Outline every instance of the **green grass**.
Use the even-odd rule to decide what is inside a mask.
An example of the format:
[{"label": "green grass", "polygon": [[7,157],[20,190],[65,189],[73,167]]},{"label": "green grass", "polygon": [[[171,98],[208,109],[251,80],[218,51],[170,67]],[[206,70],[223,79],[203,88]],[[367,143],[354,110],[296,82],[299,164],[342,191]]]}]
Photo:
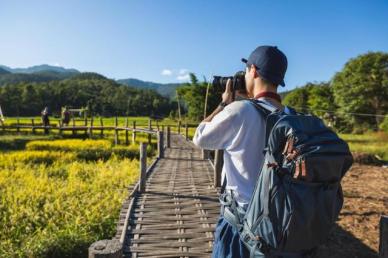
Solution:
[{"label": "green grass", "polygon": [[352,152],[359,152],[377,155],[383,160],[388,161],[388,133],[378,132],[379,133],[356,134],[340,134],[340,137],[347,141]]}]

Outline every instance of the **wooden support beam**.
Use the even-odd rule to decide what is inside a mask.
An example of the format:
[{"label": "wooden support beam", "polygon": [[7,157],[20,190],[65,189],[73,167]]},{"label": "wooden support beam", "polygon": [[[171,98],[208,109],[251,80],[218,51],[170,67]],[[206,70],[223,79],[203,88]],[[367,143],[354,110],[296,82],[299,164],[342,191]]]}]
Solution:
[{"label": "wooden support beam", "polygon": [[215,153],[214,170],[214,187],[220,187],[221,185],[221,176],[223,164],[223,150],[216,150]]},{"label": "wooden support beam", "polygon": [[58,122],[58,133],[61,137],[62,135],[62,122],[60,119]]},{"label": "wooden support beam", "polygon": [[146,176],[147,164],[147,151],[146,153],[147,144],[142,142],[141,144],[140,142],[140,173],[139,188],[139,192],[141,193],[145,191]]},{"label": "wooden support beam", "polygon": [[103,119],[104,118],[100,117],[100,124],[101,128],[100,132],[100,136],[103,137],[104,133],[103,124]]},{"label": "wooden support beam", "polygon": [[20,121],[18,116],[17,121],[17,125],[16,126],[17,132],[20,132]]},{"label": "wooden support beam", "polygon": [[171,136],[171,130],[170,126],[167,126],[167,135],[166,140],[167,144],[167,148],[170,148],[171,146],[170,138]]},{"label": "wooden support beam", "polygon": [[203,149],[202,149],[201,150],[201,155],[202,159],[209,159],[209,153],[210,155],[209,150]]},{"label": "wooden support beam", "polygon": [[388,258],[388,217],[387,215],[383,215],[380,219],[380,234],[379,253],[379,257],[382,258]]},{"label": "wooden support beam", "polygon": [[115,126],[114,131],[114,143],[115,145],[119,144],[118,132],[117,128],[118,124],[118,119],[116,115],[115,120],[114,128]]},{"label": "wooden support beam", "polygon": [[157,136],[158,134],[158,157],[160,158],[164,158],[164,132],[162,131],[158,131]]},{"label": "wooden support beam", "polygon": [[88,122],[87,117],[84,117],[84,126],[86,127],[85,132],[85,136],[89,135],[88,134],[88,130],[87,128]]},{"label": "wooden support beam", "polygon": [[36,133],[35,128],[35,126],[34,119],[31,119],[32,127],[32,134],[35,134]]},{"label": "wooden support beam", "polygon": [[128,124],[128,117],[126,117],[125,122],[125,144],[128,145],[129,145],[129,139]]},{"label": "wooden support beam", "polygon": [[188,125],[186,121],[185,126],[185,137],[187,141],[189,139],[188,134]]},{"label": "wooden support beam", "polygon": [[75,125],[75,119],[73,114],[72,120],[72,124],[73,128],[72,133],[74,136],[76,134],[76,130],[74,129]]},{"label": "wooden support beam", "polygon": [[94,119],[92,115],[90,122],[90,125],[88,129],[88,132],[89,138],[92,138],[93,134],[93,129]]},{"label": "wooden support beam", "polygon": [[135,132],[136,128],[136,121],[133,121],[133,125],[132,138],[132,144],[135,144],[136,140],[136,130]]}]

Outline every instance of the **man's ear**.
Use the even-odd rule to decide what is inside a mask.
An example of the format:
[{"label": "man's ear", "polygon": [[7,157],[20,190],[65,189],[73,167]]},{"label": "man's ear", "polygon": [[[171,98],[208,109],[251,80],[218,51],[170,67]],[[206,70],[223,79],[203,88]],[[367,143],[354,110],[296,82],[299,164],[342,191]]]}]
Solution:
[{"label": "man's ear", "polygon": [[250,72],[253,77],[253,78],[257,78],[258,76],[257,70],[255,66],[252,64],[251,64],[250,68]]}]

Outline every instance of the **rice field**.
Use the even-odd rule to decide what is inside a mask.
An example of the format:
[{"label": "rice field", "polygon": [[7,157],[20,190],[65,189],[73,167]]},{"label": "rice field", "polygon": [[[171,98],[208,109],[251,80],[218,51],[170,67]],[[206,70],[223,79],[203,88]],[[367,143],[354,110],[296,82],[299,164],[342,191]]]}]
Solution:
[{"label": "rice field", "polygon": [[[145,137],[137,137],[139,141],[128,146],[114,146],[110,140],[96,139],[57,139],[50,136],[15,135],[7,136],[0,135],[0,257],[87,257],[87,250],[90,244],[97,240],[112,238],[116,231],[116,223],[122,203],[127,196],[130,188],[138,179],[139,164],[137,158],[139,154],[139,142],[149,140]],[[154,147],[147,146],[148,163],[152,162],[151,158],[155,153]]]}]

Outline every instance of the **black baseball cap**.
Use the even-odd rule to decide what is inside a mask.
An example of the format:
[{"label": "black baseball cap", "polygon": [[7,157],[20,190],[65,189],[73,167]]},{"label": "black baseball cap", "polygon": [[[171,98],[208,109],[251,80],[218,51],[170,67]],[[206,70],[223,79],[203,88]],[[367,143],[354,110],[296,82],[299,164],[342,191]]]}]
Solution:
[{"label": "black baseball cap", "polygon": [[242,58],[241,60],[249,67],[252,63],[256,67],[260,76],[269,81],[277,85],[285,86],[284,79],[285,74],[287,69],[287,59],[284,53],[275,46],[259,46],[251,53],[248,59]]}]

